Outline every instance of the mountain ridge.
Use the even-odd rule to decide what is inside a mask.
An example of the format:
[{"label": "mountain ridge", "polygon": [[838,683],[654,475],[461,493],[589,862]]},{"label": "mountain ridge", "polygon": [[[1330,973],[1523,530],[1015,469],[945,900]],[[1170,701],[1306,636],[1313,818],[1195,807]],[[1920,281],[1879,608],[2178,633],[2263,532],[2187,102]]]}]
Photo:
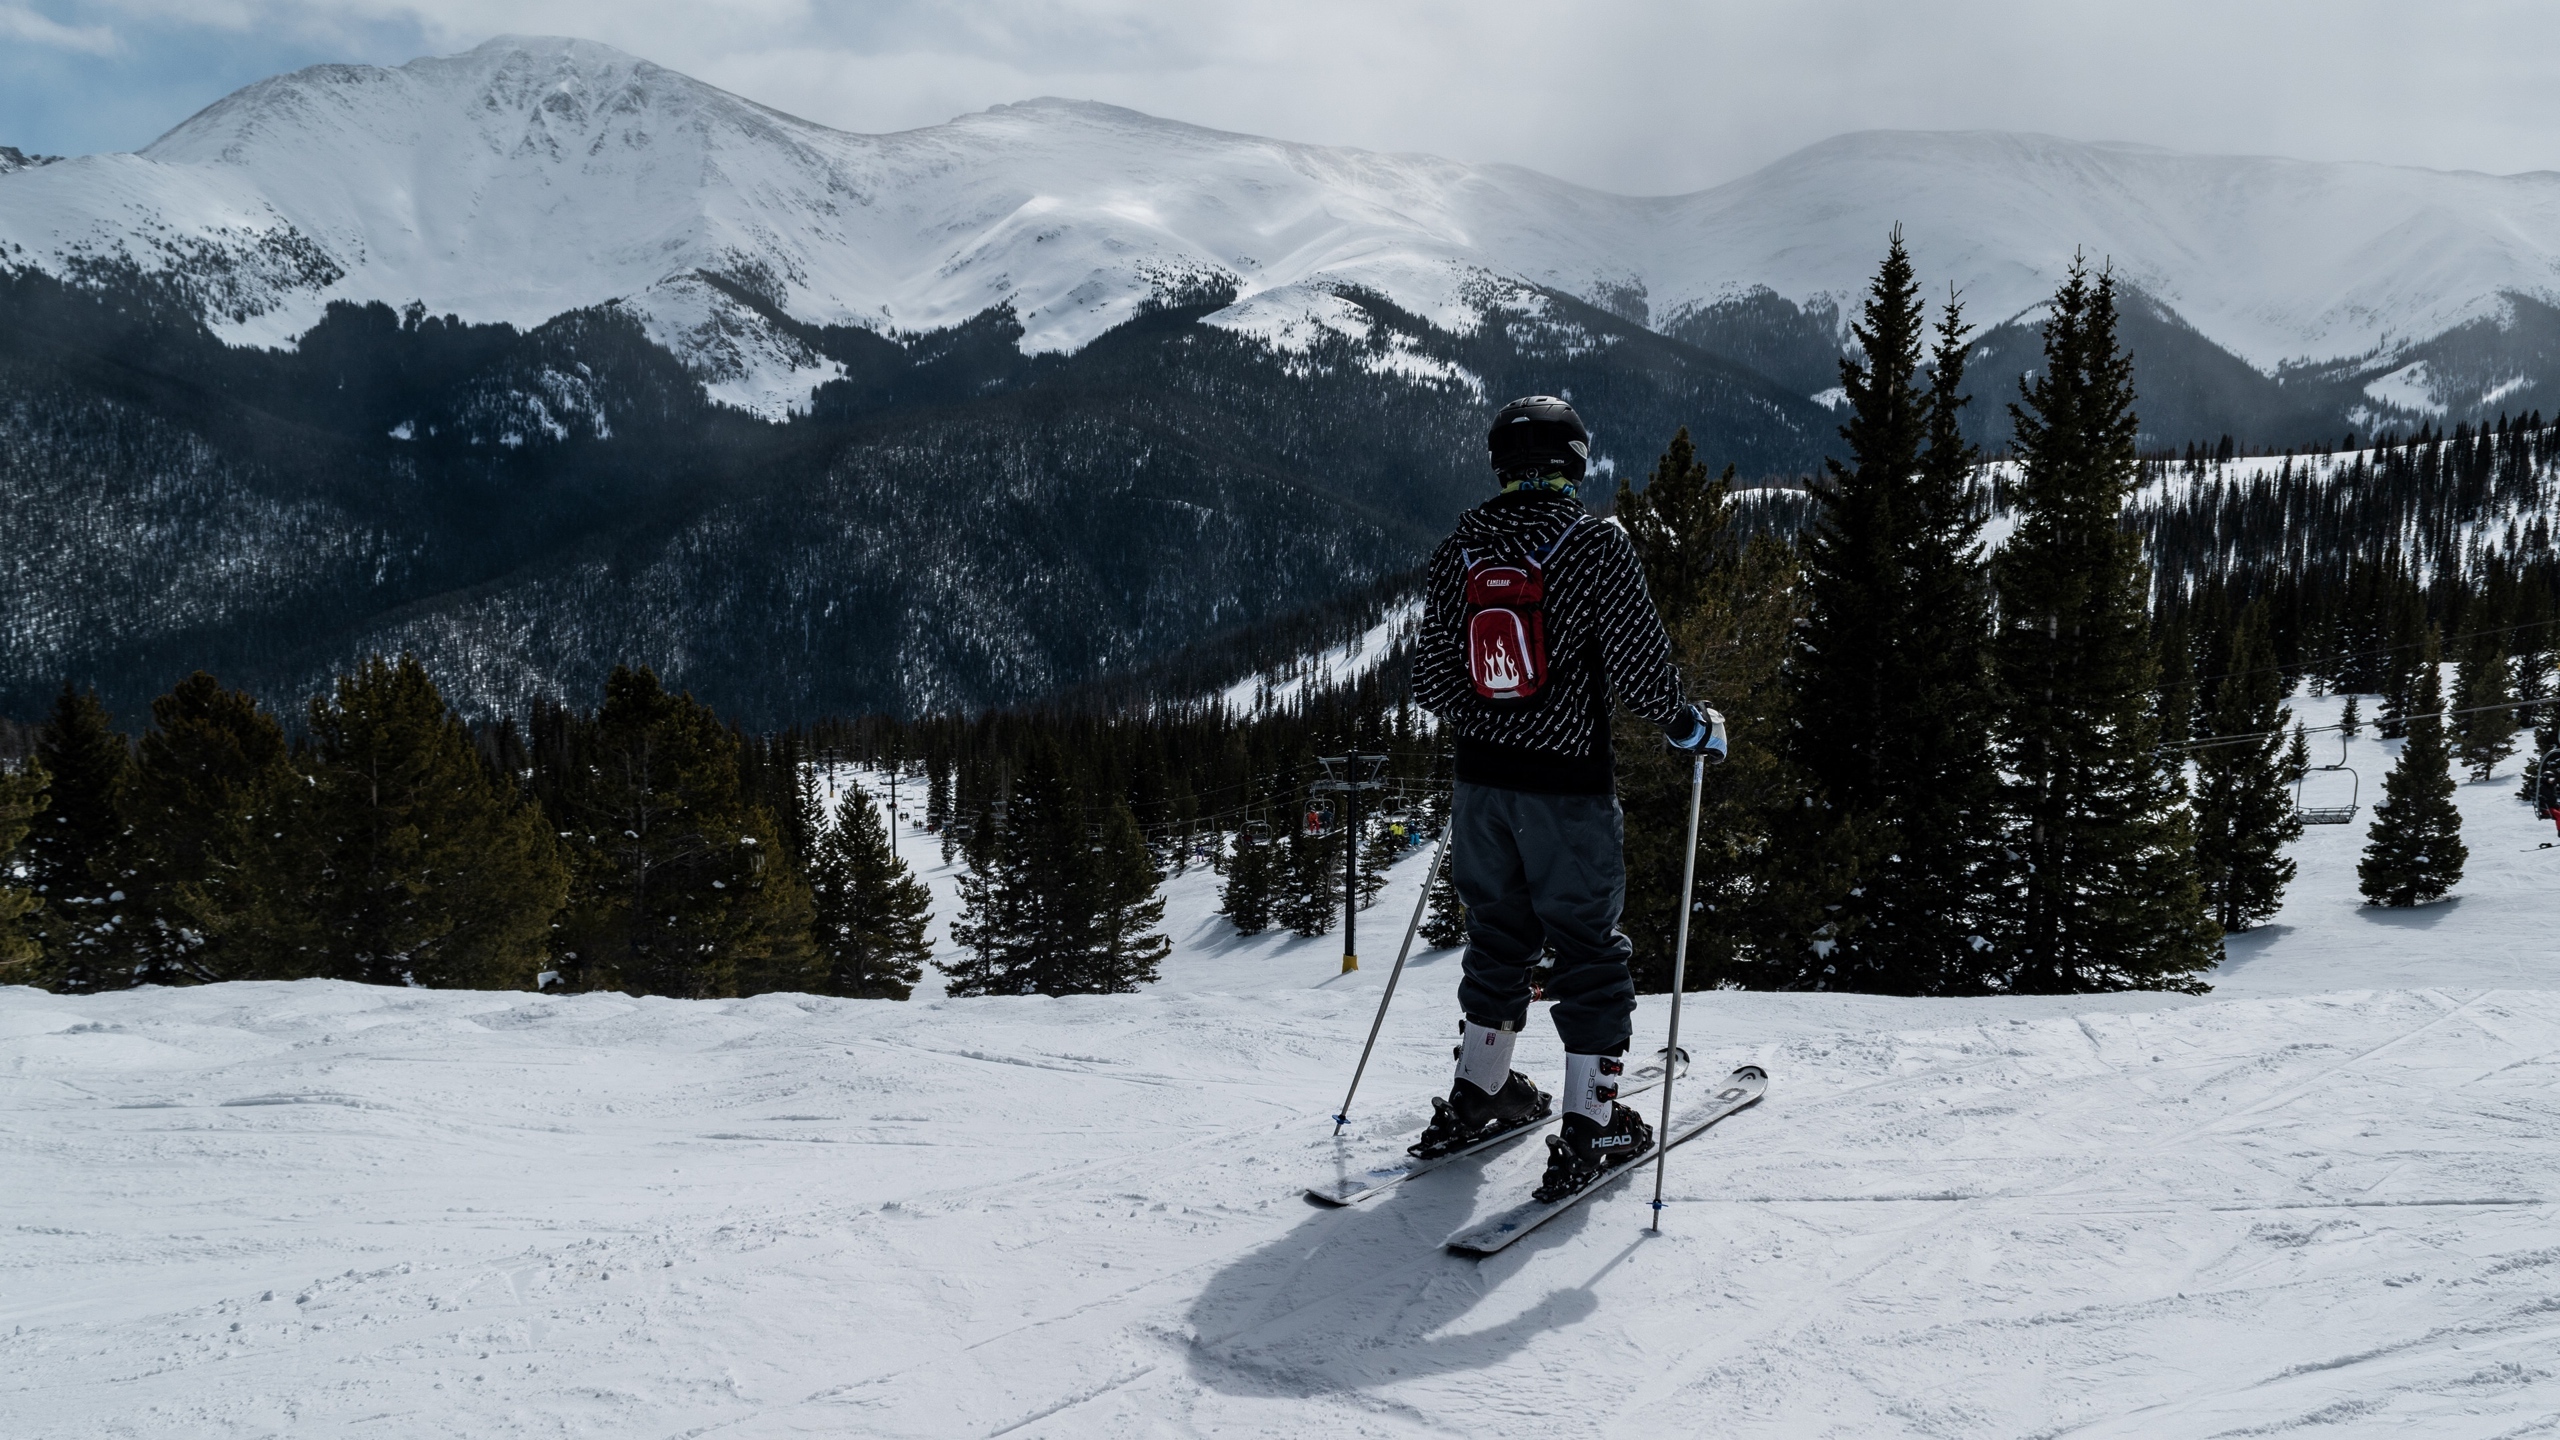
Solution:
[{"label": "mountain ridge", "polygon": [[[801,320],[902,332],[941,328],[1007,302],[1024,318],[1026,350],[1073,350],[1136,312],[1168,278],[1228,282],[1242,300],[1293,287],[1358,284],[1451,328],[1482,322],[1486,283],[1553,288],[1661,328],[1764,287],[1801,308],[1852,306],[1886,230],[1901,223],[1923,273],[1954,284],[1994,323],[2026,315],[2083,249],[2259,372],[2391,360],[2498,310],[2508,292],[2560,304],[2560,173],[2507,175],[2268,156],[2216,156],[2023,132],[1864,130],[1828,138],[1721,185],[1683,194],[1634,197],[1583,187],[1525,167],[1271,139],[1063,97],[1043,96],[877,136],[823,126],[589,40],[504,36],[467,52],[392,67],[321,65],[255,83],[205,108],[130,157],[89,157],[8,172],[0,198],[0,247],[55,273],[116,253],[146,270],[225,257],[235,278],[207,314],[234,341],[288,345],[330,299],[420,301],[432,312],[528,327],[571,308],[619,301],[759,413],[784,414],[816,379],[785,345],[722,361],[699,357],[689,337],[707,325],[745,323],[686,282],[705,268],[746,282]],[[277,248],[328,263],[279,264]]]}]

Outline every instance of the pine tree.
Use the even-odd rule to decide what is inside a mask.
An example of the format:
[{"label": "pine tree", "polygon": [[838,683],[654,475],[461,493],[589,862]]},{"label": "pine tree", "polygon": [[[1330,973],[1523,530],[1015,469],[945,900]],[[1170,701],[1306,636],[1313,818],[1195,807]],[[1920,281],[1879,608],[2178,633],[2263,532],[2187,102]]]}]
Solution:
[{"label": "pine tree", "polygon": [[958,885],[959,912],[951,927],[952,939],[968,953],[935,963],[947,976],[949,993],[959,996],[1038,993],[1029,970],[1034,960],[1027,908],[1030,896],[1008,851],[1006,825],[996,814],[992,798],[982,796],[962,851],[963,866]]},{"label": "pine tree", "polygon": [[1115,805],[1096,827],[1055,743],[1044,738],[1037,742],[1000,818],[987,808],[972,838],[953,938],[970,953],[942,965],[954,995],[1053,995],[1120,992],[1151,979],[1168,943],[1149,932],[1163,911],[1154,896],[1157,876],[1133,817]]},{"label": "pine tree", "polygon": [[1097,851],[1099,880],[1093,944],[1078,976],[1080,993],[1127,993],[1158,978],[1159,966],[1171,950],[1171,940],[1157,932],[1166,906],[1159,893],[1161,877],[1133,813],[1126,805],[1114,805],[1104,818]]},{"label": "pine tree", "polygon": [[1279,845],[1267,835],[1257,835],[1249,824],[1236,832],[1232,853],[1226,858],[1226,877],[1221,892],[1221,913],[1227,916],[1239,935],[1250,936],[1268,929],[1273,922],[1275,879]]},{"label": "pine tree", "polygon": [[1381,817],[1367,824],[1368,834],[1361,844],[1359,855],[1359,904],[1364,910],[1373,907],[1385,888],[1393,866],[1407,848],[1388,817]]},{"label": "pine tree", "polygon": [[2533,754],[2523,769],[2517,798],[2530,806],[2538,806],[2543,799],[2543,767],[2552,760],[2555,749],[2560,747],[2560,701],[2536,706],[2532,745]]},{"label": "pine tree", "polygon": [[[1312,938],[1328,933],[1342,906],[1340,852],[1341,828],[1338,824],[1319,835],[1302,822],[1289,827],[1287,840],[1282,846],[1273,910],[1274,922],[1302,937]],[[1302,774],[1314,767],[1303,757],[1295,773]]]},{"label": "pine tree", "polygon": [[40,911],[41,901],[30,885],[24,883],[23,843],[34,820],[44,810],[48,776],[32,758],[14,771],[0,766],[0,984],[27,983],[41,978],[40,962],[42,949],[30,922]]},{"label": "pine tree", "polygon": [[2194,738],[2198,707],[2198,689],[2188,634],[2182,620],[2173,620],[2162,632],[2158,647],[2159,682],[2157,716],[2160,744],[2171,747],[2182,746]]},{"label": "pine tree", "polygon": [[1465,906],[1459,898],[1445,862],[1442,862],[1435,876],[1431,896],[1420,934],[1423,943],[1430,948],[1446,948],[1464,945],[1468,940]]},{"label": "pine tree", "polygon": [[[1731,492],[1733,467],[1718,475],[1700,461],[1685,428],[1676,434],[1640,492],[1622,481],[1614,500],[1682,669],[1685,692],[1719,709],[1728,722],[1729,760],[1714,770],[1703,799],[1689,982],[1694,989],[1729,983],[1762,988],[1807,988],[1824,982],[1825,903],[1850,888],[1853,845],[1780,847],[1774,839],[1800,812],[1805,786],[1780,749],[1792,701],[1784,674],[1802,591],[1794,549],[1766,536],[1740,544]],[[1691,760],[1668,750],[1651,724],[1621,714],[1614,734],[1628,889],[1620,926],[1634,944],[1633,967],[1639,988],[1667,988],[1672,973],[1690,795]]]},{"label": "pine tree", "polygon": [[909,997],[931,952],[925,934],[930,921],[930,893],[893,853],[872,797],[858,788],[843,799],[834,822],[823,826],[806,872],[812,896],[814,945],[826,969],[825,992],[841,996],[903,1000]]},{"label": "pine tree", "polygon": [[2377,734],[2385,740],[2405,738],[2421,642],[2432,632],[2427,622],[2425,597],[2400,576],[2391,576],[2386,601],[2386,649],[2374,659],[2379,675],[2380,706],[2377,721]]},{"label": "pine tree", "polygon": [[2413,674],[2406,720],[2408,733],[2388,775],[2359,869],[2360,888],[2368,903],[2390,907],[2410,907],[2438,900],[2459,883],[2467,860],[2443,720],[2437,647],[2431,634]]},{"label": "pine tree", "polygon": [[953,939],[969,953],[940,965],[949,977],[949,992],[955,996],[1070,994],[1070,967],[1085,945],[1089,913],[1080,918],[1077,891],[1090,891],[1093,871],[1082,802],[1065,775],[1054,745],[1044,740],[1033,747],[1028,765],[1008,796],[1002,816],[983,810],[979,835],[973,836]]},{"label": "pine tree", "polygon": [[2362,725],[2358,696],[2351,694],[2345,698],[2339,723],[2341,731],[2346,738],[2353,739],[2361,735]]},{"label": "pine tree", "polygon": [[1963,437],[1965,333],[1959,308],[1949,304],[1932,347],[1906,249],[1897,230],[1854,333],[1866,358],[1840,362],[1852,416],[1841,432],[1852,459],[1832,462],[1804,548],[1804,624],[1795,631],[1789,759],[1811,785],[1814,806],[1787,815],[1780,829],[1800,871],[1843,864],[1845,887],[1826,899],[1824,986],[1908,993],[1960,993],[1979,988],[1980,945],[1997,825],[1997,786],[1989,743],[1988,592],[1970,486],[1975,456]]},{"label": "pine tree", "polygon": [[309,707],[310,741],[299,766],[307,783],[271,814],[280,834],[259,845],[247,863],[248,915],[229,935],[257,974],[318,976],[373,984],[487,988],[526,988],[533,983],[565,894],[567,873],[538,810],[485,766],[467,730],[413,656],[371,657]]},{"label": "pine tree", "polygon": [[44,946],[43,973],[50,988],[72,994],[127,987],[134,983],[135,964],[126,924],[131,915],[124,886],[131,851],[118,800],[131,765],[129,748],[93,690],[81,692],[66,684],[36,738],[35,760],[49,778],[46,808],[35,817],[25,844],[29,884],[44,906],[37,924]]},{"label": "pine tree", "polygon": [[607,680],[604,704],[582,725],[559,788],[555,825],[566,834],[573,867],[568,905],[555,944],[565,988],[713,998],[765,988],[817,989],[824,983],[810,939],[809,893],[776,844],[778,822],[744,797],[738,739],[689,694],[669,694],[649,668],[618,667]]},{"label": "pine tree", "polygon": [[254,925],[257,897],[245,884],[256,859],[275,835],[258,831],[257,820],[301,799],[283,726],[245,691],[225,690],[214,677],[199,670],[152,703],[154,728],[142,737],[124,796],[124,814],[135,841],[133,872],[141,978],[162,984],[244,978],[253,960],[239,943],[243,929]]},{"label": "pine tree", "polygon": [[949,755],[938,746],[928,751],[926,765],[927,790],[926,811],[926,826],[943,839],[944,861],[948,863],[952,855],[951,834],[955,827],[951,765]]},{"label": "pine tree", "polygon": [[2281,764],[2280,777],[2287,786],[2299,785],[2310,769],[2308,733],[2305,723],[2297,720],[2287,744]]},{"label": "pine tree", "polygon": [[[819,765],[814,761],[799,761],[795,755],[792,781],[786,793],[786,802],[777,812],[780,834],[793,862],[806,878],[814,862],[819,845],[832,825],[829,802],[819,783]],[[855,797],[862,793],[856,786]]]},{"label": "pine tree", "polygon": [[1942,307],[1932,352],[1929,439],[1915,488],[1918,530],[1909,554],[1902,671],[1893,686],[1904,699],[1898,721],[1910,752],[1896,774],[1893,847],[1868,881],[1869,944],[1910,981],[1899,989],[1941,994],[1976,993],[1988,988],[1998,963],[1988,939],[2003,847],[2000,776],[1993,742],[1997,705],[1992,668],[1991,576],[1979,542],[1984,514],[1972,486],[1979,453],[1965,441],[1963,377],[1968,350],[1961,306],[1951,299]]},{"label": "pine tree", "polygon": [[2513,693],[2517,702],[2514,721],[2519,729],[2530,729],[2550,696],[2552,653],[2548,647],[2549,633],[2546,625],[2537,625],[2530,628],[2521,627],[2514,633],[2518,649],[2513,662]]},{"label": "pine tree", "polygon": [[[2206,905],[2224,932],[2244,932],[2274,914],[2297,868],[2282,847],[2300,836],[2303,827],[2291,799],[2283,727],[2289,715],[2262,604],[2244,610],[2207,713],[2203,743],[2191,752],[2197,771],[2197,867]],[[2307,766],[2307,739],[2297,728],[2291,740]]]},{"label": "pine tree", "polygon": [[2018,526],[1997,560],[1999,629],[1995,651],[2004,702],[2000,731],[2002,769],[2008,772],[2013,862],[2003,939],[2010,987],[2035,994],[2138,988],[2201,990],[2200,975],[2219,960],[2219,936],[2205,909],[2196,870],[2194,825],[2178,770],[2157,757],[2156,674],[2145,612],[2147,581],[2134,537],[2119,522],[2125,495],[2139,472],[2130,360],[2117,346],[2113,279],[2075,259],[2044,328],[2044,360],[2010,410],[2016,437]]},{"label": "pine tree", "polygon": [[1206,849],[1201,843],[1201,834],[1198,798],[1187,780],[1178,776],[1172,781],[1165,805],[1166,848],[1171,855],[1173,874],[1185,874],[1192,863],[1206,858]]},{"label": "pine tree", "polygon": [[2517,726],[2503,631],[2486,629],[2466,640],[2457,670],[2451,733],[2454,757],[2478,780],[2487,781],[2495,767],[2514,751]]}]

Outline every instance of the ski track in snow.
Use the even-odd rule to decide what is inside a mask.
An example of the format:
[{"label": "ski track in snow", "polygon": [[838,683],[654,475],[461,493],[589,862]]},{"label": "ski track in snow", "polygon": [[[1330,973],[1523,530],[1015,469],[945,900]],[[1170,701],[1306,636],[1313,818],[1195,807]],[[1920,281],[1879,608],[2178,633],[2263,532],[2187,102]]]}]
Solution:
[{"label": "ski track in snow", "polygon": [[[2313,828],[2278,923],[2235,941],[2214,995],[1940,1001],[1712,993],[1687,1009],[1694,1084],[1746,1060],[1770,1069],[1770,1098],[1673,1155],[1662,1234],[1647,1234],[1643,1183],[1623,1186],[1482,1264],[1442,1254],[1442,1238],[1530,1185],[1541,1147],[1525,1142],[1337,1212],[1296,1197],[1334,1163],[1329,1124],[1423,869],[1411,860],[1363,924],[1364,970],[1336,976],[1340,938],[1224,937],[1208,875],[1170,884],[1168,976],[1141,996],[867,1003],[782,995],[713,1003],[264,983],[80,997],[0,992],[0,1435],[51,1436],[919,1436],[1258,1435],[2204,1436],[2396,1433],[2477,1437],[2560,1433],[2560,970],[2549,935],[2560,855],[2500,778],[2462,787],[2472,874],[2450,903],[2388,915],[2353,904],[2353,868],[2388,747],[2356,743],[2368,809],[2355,826]],[[1412,1132],[1444,1077],[1455,952],[1417,957],[1355,1110],[1355,1138]],[[1561,1061],[1551,1032],[1532,1026],[1522,1063],[1550,1084]],[[912,828],[901,839],[947,905],[951,875]]]}]

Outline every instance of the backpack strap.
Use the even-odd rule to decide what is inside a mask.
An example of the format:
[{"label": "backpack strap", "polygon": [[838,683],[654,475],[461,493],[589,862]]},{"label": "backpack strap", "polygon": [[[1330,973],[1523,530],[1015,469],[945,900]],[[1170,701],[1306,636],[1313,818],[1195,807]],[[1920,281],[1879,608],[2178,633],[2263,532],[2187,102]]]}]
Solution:
[{"label": "backpack strap", "polygon": [[1547,563],[1587,517],[1583,514],[1577,514],[1552,542],[1541,549],[1531,552],[1541,566]]}]

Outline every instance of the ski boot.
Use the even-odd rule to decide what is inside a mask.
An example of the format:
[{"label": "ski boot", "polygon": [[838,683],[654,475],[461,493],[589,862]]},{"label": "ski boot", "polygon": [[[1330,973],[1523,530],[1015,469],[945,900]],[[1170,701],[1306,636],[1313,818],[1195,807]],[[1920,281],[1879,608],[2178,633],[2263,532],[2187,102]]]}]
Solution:
[{"label": "ski boot", "polygon": [[1430,1159],[1456,1151],[1491,1136],[1552,1113],[1552,1099],[1523,1074],[1513,1070],[1497,1092],[1488,1093],[1466,1078],[1455,1081],[1449,1097],[1433,1099],[1434,1116],[1418,1141],[1406,1153],[1418,1159]]},{"label": "ski boot", "polygon": [[1589,1186],[1607,1170],[1645,1153],[1654,1141],[1651,1127],[1630,1107],[1612,1101],[1609,1122],[1604,1125],[1579,1112],[1569,1110],[1563,1118],[1560,1135],[1548,1137],[1549,1159],[1541,1184],[1532,1194],[1541,1204],[1563,1199]]}]

